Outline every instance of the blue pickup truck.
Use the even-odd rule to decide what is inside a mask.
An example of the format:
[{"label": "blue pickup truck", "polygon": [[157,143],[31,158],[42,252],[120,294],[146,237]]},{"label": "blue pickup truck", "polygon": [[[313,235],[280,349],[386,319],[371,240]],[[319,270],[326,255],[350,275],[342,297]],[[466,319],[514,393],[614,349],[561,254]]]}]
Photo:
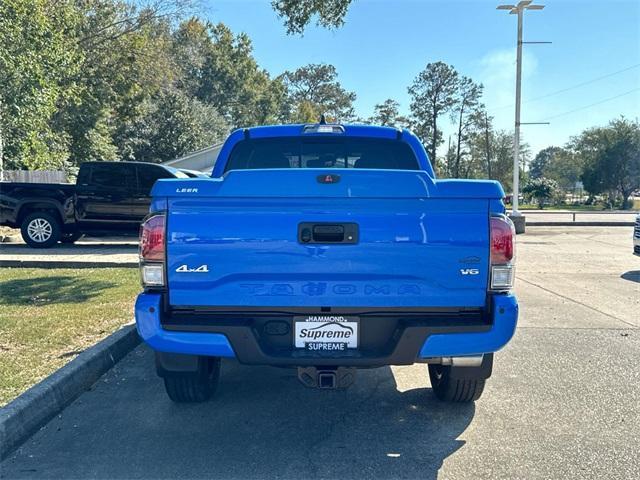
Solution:
[{"label": "blue pickup truck", "polygon": [[170,398],[178,402],[205,401],[211,397],[219,383],[221,358],[232,358],[244,364],[297,368],[298,377],[305,386],[330,389],[349,387],[358,368],[426,363],[435,396],[445,401],[468,402],[478,399],[492,371],[494,353],[510,340],[516,328],[518,305],[511,291],[514,278],[514,228],[505,213],[503,188],[495,181],[437,180],[421,142],[409,131],[379,126],[322,124],[252,127],[233,132],[224,144],[210,179],[160,180],[153,186],[150,213],[141,228],[140,263],[144,291],[137,299],[135,313],[139,335],[156,352],[156,368]]}]

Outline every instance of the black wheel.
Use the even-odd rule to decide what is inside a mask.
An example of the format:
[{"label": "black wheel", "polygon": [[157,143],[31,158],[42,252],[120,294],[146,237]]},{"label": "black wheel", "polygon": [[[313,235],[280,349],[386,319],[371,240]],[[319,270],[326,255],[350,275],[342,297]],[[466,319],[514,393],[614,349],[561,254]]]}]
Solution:
[{"label": "black wheel", "polygon": [[68,244],[72,244],[76,241],[81,238],[83,234],[79,232],[70,232],[72,233],[67,233],[63,234],[59,241],[62,243]]},{"label": "black wheel", "polygon": [[52,214],[45,212],[35,212],[26,216],[22,222],[21,227],[21,234],[23,239],[30,247],[37,248],[48,248],[56,244],[61,237],[61,228],[59,220]]},{"label": "black wheel", "polygon": [[164,382],[166,391],[171,400],[175,402],[182,403],[204,402],[210,399],[215,392],[219,383],[220,371],[220,359],[212,357],[201,357],[199,360],[199,371],[196,373],[173,373],[164,377]]},{"label": "black wheel", "polygon": [[431,383],[433,391],[437,398],[443,401],[452,402],[472,402],[479,399],[483,392],[486,379],[456,378],[452,378],[452,369],[457,368],[469,368],[467,367],[459,367],[445,366],[438,364],[429,364],[428,369]]}]

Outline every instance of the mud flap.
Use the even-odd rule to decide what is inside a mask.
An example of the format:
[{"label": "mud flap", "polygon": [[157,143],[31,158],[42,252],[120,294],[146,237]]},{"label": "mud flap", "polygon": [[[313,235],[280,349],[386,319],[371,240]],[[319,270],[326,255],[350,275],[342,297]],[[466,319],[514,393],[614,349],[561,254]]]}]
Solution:
[{"label": "mud flap", "polygon": [[492,373],[493,359],[494,353],[490,353],[488,354],[484,354],[481,365],[475,367],[459,366],[450,368],[450,374],[452,379],[467,380],[481,380],[490,378]]}]

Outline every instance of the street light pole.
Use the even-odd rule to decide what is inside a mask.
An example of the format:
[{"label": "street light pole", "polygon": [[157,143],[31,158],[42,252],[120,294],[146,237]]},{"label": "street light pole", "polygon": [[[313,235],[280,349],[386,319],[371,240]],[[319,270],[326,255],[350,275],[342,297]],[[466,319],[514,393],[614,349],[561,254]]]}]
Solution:
[{"label": "street light pole", "polygon": [[520,131],[521,90],[522,54],[523,8],[517,8],[518,19],[517,32],[516,89],[515,122],[514,142],[513,179],[512,217],[519,217],[521,214],[518,209],[519,203],[519,153]]},{"label": "street light pole", "polygon": [[533,0],[522,0],[516,5],[501,5],[496,8],[499,10],[509,10],[509,14],[516,14],[518,19],[517,28],[516,90],[515,115],[514,147],[513,158],[513,181],[512,212],[511,216],[515,223],[517,233],[524,233],[524,219],[518,208],[519,206],[519,164],[520,132],[521,120],[520,122],[521,101],[522,51],[523,39],[522,41],[523,23],[523,15],[525,10],[542,10],[545,5],[531,5]]}]

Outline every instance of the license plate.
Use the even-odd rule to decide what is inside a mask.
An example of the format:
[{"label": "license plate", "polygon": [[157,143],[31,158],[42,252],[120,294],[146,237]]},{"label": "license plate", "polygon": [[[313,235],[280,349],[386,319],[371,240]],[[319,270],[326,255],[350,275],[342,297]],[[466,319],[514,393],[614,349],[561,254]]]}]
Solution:
[{"label": "license plate", "polygon": [[342,351],[358,348],[359,328],[359,318],[351,316],[329,315],[311,315],[307,316],[300,316],[294,317],[294,344],[296,348],[303,348],[310,351],[322,351],[326,352],[335,351]]}]

